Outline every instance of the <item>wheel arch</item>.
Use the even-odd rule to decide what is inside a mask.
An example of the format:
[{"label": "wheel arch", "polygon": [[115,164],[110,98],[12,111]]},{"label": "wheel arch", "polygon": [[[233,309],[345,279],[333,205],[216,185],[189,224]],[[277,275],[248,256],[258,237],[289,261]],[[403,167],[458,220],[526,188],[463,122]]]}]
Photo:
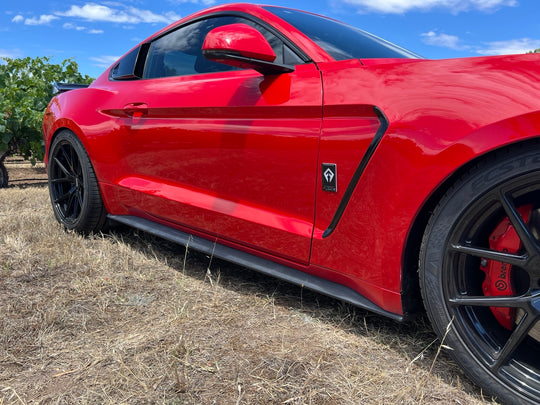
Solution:
[{"label": "wheel arch", "polygon": [[483,162],[504,151],[508,151],[529,146],[540,147],[540,135],[534,135],[496,148],[490,149],[460,166],[454,171],[433,191],[420,208],[411,227],[410,228],[404,246],[402,260],[402,301],[404,314],[412,314],[424,310],[420,292],[419,281],[418,266],[420,255],[420,250],[422,239],[433,211],[442,198],[452,186],[459,179],[466,173]]},{"label": "wheel arch", "polygon": [[74,135],[81,143],[81,144],[89,158],[96,178],[100,189],[101,197],[107,210],[110,208],[109,203],[105,197],[104,191],[101,184],[103,177],[99,165],[95,164],[92,148],[89,148],[89,144],[81,129],[71,120],[65,119],[61,120],[63,125],[57,125],[51,135],[46,147],[45,155],[44,159],[47,166],[50,165],[48,161],[50,153],[50,148],[59,134],[66,130],[74,134]]},{"label": "wheel arch", "polygon": [[102,231],[107,228],[107,212],[103,202],[99,185],[94,168],[83,143],[75,132],[63,127],[56,130],[51,138],[48,153],[52,159],[48,164],[47,171],[49,179],[49,190],[50,198],[56,218],[66,229],[73,230],[85,234]]},{"label": "wheel arch", "polygon": [[54,126],[49,137],[47,137],[45,155],[45,162],[47,165],[50,153],[50,148],[58,134],[63,131],[67,130],[73,133],[79,140],[83,145],[88,154],[88,149],[86,141],[83,136],[83,132],[78,125],[74,122],[68,119],[63,118],[56,121]]}]

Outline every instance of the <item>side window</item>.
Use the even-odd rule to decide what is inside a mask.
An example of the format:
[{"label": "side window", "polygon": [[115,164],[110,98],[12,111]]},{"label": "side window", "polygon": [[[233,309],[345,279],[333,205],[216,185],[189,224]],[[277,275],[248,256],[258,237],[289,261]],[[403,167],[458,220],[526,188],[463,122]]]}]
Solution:
[{"label": "side window", "polygon": [[136,73],[135,68],[140,48],[138,47],[123,57],[113,68],[110,74],[110,78],[117,80],[130,80],[140,78]]},{"label": "side window", "polygon": [[280,39],[268,30],[261,25],[253,21],[239,18],[237,22],[241,22],[251,26],[261,32],[273,49],[276,56],[275,63],[293,65],[301,64],[305,62]]},{"label": "side window", "polygon": [[144,74],[144,78],[155,78],[173,76],[193,75],[193,74],[235,70],[237,68],[207,60],[202,54],[202,45],[206,35],[209,31],[218,26],[233,23],[236,17],[219,17],[196,22],[180,28],[152,42],[148,54]]},{"label": "side window", "polygon": [[297,64],[304,62],[278,38],[269,31],[259,24],[250,20],[235,16],[220,16],[206,19],[184,26],[157,39],[150,44],[146,60],[143,77],[146,79],[173,76],[179,76],[236,70],[241,69],[208,60],[202,54],[202,45],[207,33],[216,27],[236,23],[245,23],[259,30],[269,42],[276,54],[276,63]]}]

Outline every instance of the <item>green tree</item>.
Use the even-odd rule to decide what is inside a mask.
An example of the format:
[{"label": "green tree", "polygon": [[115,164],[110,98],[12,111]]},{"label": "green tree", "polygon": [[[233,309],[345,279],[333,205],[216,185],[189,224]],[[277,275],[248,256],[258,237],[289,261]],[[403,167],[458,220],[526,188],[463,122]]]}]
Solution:
[{"label": "green tree", "polygon": [[533,50],[535,51],[530,51],[526,53],[530,54],[535,53],[540,53],[540,48],[538,49]]},{"label": "green tree", "polygon": [[52,64],[49,57],[39,57],[33,58],[27,57],[14,59],[8,58],[1,58],[0,63],[0,187],[7,185],[7,172],[3,163],[5,158],[13,153],[17,153],[35,164],[36,160],[42,160],[44,155],[42,132],[42,124],[43,114],[53,94],[53,82],[63,82],[87,84],[91,83],[92,77],[78,73],[78,64],[72,59],[66,59],[60,64]]}]

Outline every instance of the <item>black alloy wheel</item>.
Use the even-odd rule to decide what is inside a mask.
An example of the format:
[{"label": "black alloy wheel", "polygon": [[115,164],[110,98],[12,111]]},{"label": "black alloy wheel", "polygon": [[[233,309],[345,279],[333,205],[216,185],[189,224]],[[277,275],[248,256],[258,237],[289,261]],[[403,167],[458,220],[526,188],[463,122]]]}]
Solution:
[{"label": "black alloy wheel", "polygon": [[449,190],[434,212],[424,236],[420,260],[421,286],[426,309],[436,331],[444,344],[452,348],[450,352],[470,378],[504,403],[540,403],[540,153],[524,148],[500,153],[471,170]]},{"label": "black alloy wheel", "polygon": [[72,132],[65,130],[58,134],[51,145],[48,170],[50,196],[56,219],[68,229],[84,233],[98,232],[104,229],[106,221],[106,212],[101,197],[95,173],[89,158],[81,142]]}]

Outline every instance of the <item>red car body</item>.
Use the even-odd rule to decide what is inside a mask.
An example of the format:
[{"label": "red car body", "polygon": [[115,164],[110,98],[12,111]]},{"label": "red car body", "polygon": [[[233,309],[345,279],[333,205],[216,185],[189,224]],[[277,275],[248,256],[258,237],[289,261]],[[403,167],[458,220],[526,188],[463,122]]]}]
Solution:
[{"label": "red car body", "polygon": [[[148,43],[188,21],[216,14],[245,13],[266,23],[295,43],[311,60],[288,73],[264,75],[253,69],[139,80],[111,80],[111,67],[87,88],[58,94],[52,101],[44,117],[44,136],[48,157],[54,137],[61,130],[68,129],[80,140],[92,163],[107,214],[114,219],[137,217],[199,238],[350,288],[366,300],[363,306],[401,320],[418,300],[418,260],[422,238],[432,211],[457,178],[487,156],[512,145],[534,143],[540,133],[540,60],[538,54],[442,60],[383,58],[336,60],[298,29],[262,6],[235,4],[215,7],[178,21],[143,42]],[[335,191],[323,190],[323,164],[335,165]]]}]

